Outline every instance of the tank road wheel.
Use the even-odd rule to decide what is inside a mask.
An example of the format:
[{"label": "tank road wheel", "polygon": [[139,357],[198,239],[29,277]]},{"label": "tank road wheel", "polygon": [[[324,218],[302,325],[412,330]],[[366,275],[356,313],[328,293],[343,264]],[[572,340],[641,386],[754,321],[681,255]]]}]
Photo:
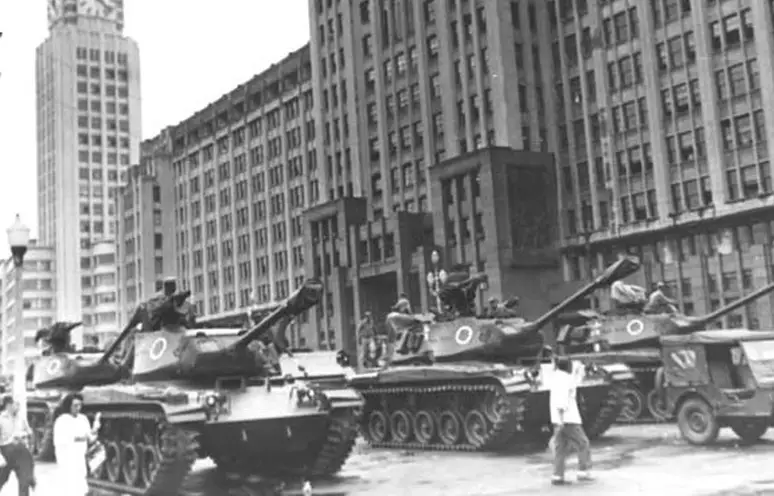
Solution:
[{"label": "tank road wheel", "polygon": [[121,471],[125,482],[131,486],[138,484],[141,479],[141,466],[142,468],[140,451],[135,444],[126,442],[128,443],[123,443]]},{"label": "tank road wheel", "polygon": [[623,407],[619,415],[618,420],[622,422],[632,422],[638,419],[643,413],[645,405],[645,398],[642,392],[638,388],[629,386],[622,391],[623,403]]},{"label": "tank road wheel", "polygon": [[120,480],[122,469],[122,452],[117,442],[113,441],[110,441],[105,444],[106,458],[104,463],[105,471],[108,481],[116,483]]},{"label": "tank road wheel", "polygon": [[398,410],[391,414],[390,419],[390,426],[393,440],[399,443],[403,444],[407,443],[411,440],[413,423],[410,415],[404,410]]},{"label": "tank road wheel", "polygon": [[414,434],[417,441],[422,445],[430,445],[436,436],[436,427],[432,416],[427,410],[421,410],[414,415]]},{"label": "tank road wheel", "polygon": [[160,457],[156,447],[149,445],[141,445],[141,479],[142,487],[146,488],[150,486],[154,476],[159,467]]},{"label": "tank road wheel", "polygon": [[376,443],[381,443],[386,441],[389,434],[389,423],[385,414],[382,411],[376,410],[371,412],[368,421],[368,434],[371,442]]},{"label": "tank road wheel", "polygon": [[448,446],[456,445],[460,439],[462,430],[461,423],[457,415],[452,410],[446,410],[441,412],[438,418],[439,432],[439,438],[443,445]]},{"label": "tank road wheel", "polygon": [[484,405],[483,412],[487,419],[493,424],[499,423],[508,410],[508,402],[505,396],[489,392],[484,401]]},{"label": "tank road wheel", "polygon": [[730,426],[736,435],[746,444],[752,444],[760,440],[767,431],[769,426],[768,419],[741,419],[731,422]]},{"label": "tank road wheel", "polygon": [[482,447],[488,440],[489,427],[485,415],[477,410],[471,410],[466,415],[464,421],[464,429],[468,442],[476,448]]},{"label": "tank road wheel", "polygon": [[668,409],[665,399],[663,398],[662,391],[658,389],[652,389],[647,396],[647,407],[648,411],[655,420],[660,421],[666,421],[670,419],[671,415]]},{"label": "tank road wheel", "polygon": [[683,438],[690,443],[696,445],[705,445],[714,442],[717,438],[719,431],[719,424],[709,404],[703,400],[698,398],[689,398],[681,405],[677,414],[678,425]]}]

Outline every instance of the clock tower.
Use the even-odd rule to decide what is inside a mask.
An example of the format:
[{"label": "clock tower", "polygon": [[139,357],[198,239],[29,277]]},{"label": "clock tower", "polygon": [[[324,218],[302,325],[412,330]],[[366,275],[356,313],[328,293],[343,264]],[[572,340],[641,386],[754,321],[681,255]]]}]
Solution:
[{"label": "clock tower", "polygon": [[48,0],[48,14],[49,28],[61,22],[65,24],[77,24],[79,20],[97,20],[106,21],[114,24],[120,30],[122,29],[124,20],[124,11],[123,0]]}]

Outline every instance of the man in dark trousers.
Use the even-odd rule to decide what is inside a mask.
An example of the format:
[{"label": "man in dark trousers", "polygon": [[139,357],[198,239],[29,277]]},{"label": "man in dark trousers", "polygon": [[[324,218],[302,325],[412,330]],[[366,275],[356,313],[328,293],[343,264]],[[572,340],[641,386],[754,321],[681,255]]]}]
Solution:
[{"label": "man in dark trousers", "polygon": [[29,496],[30,488],[34,488],[36,484],[34,473],[34,460],[29,450],[28,445],[32,432],[25,418],[19,416],[19,404],[10,396],[4,396],[0,405],[0,450],[7,464],[0,469],[0,490],[4,486],[8,479],[12,470],[15,474],[18,482],[18,496]]}]

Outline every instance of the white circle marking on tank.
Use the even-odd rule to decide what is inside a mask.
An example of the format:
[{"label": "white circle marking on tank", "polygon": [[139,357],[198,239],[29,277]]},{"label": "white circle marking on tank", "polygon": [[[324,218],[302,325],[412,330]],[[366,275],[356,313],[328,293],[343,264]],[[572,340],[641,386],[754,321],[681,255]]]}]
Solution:
[{"label": "white circle marking on tank", "polygon": [[168,343],[165,337],[158,337],[152,344],[149,351],[149,355],[152,360],[158,360],[165,352],[167,348]]},{"label": "white circle marking on tank", "polygon": [[62,364],[60,360],[54,360],[49,363],[46,369],[47,373],[50,375],[56,375],[61,372]]},{"label": "white circle marking on tank", "polygon": [[467,326],[461,326],[456,332],[455,337],[455,341],[460,345],[466,345],[470,343],[473,337],[473,331],[471,327]]},{"label": "white circle marking on tank", "polygon": [[627,325],[626,330],[629,335],[633,336],[638,336],[644,331],[645,327],[643,322],[638,319],[630,321]]}]

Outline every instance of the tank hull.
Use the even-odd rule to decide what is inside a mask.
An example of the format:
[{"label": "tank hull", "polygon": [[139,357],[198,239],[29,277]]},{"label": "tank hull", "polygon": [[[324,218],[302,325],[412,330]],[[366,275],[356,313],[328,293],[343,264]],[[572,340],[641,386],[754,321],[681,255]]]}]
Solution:
[{"label": "tank hull", "polygon": [[211,391],[183,383],[127,384],[83,388],[84,412],[91,418],[98,412],[103,413],[100,437],[106,452],[106,462],[88,479],[91,488],[152,496],[177,493],[196,458],[210,457],[220,469],[245,475],[323,477],[334,475],[347,460],[357,437],[358,413],[364,402],[353,389],[312,387],[299,381],[275,380],[271,382],[242,382],[239,388],[217,390],[223,401],[214,406],[207,404]]},{"label": "tank hull", "polygon": [[[516,447],[545,449],[552,431],[550,417],[548,385],[554,368],[549,364],[541,364],[537,379],[529,379],[526,374],[531,368],[478,362],[406,366],[398,366],[357,375],[349,383],[364,396],[365,403],[360,430],[370,445],[383,448],[469,451],[497,451]],[[631,371],[623,365],[608,365],[600,375],[586,378],[578,389],[579,403],[585,423],[598,430],[600,422],[608,427],[613,423],[620,407],[615,390],[618,384],[632,379]]]},{"label": "tank hull", "polygon": [[49,462],[55,461],[55,457],[53,441],[53,425],[54,413],[62,398],[64,393],[52,391],[48,392],[40,391],[28,391],[27,396],[27,418],[28,424],[33,432],[33,437],[31,441],[31,451],[36,460]]}]

